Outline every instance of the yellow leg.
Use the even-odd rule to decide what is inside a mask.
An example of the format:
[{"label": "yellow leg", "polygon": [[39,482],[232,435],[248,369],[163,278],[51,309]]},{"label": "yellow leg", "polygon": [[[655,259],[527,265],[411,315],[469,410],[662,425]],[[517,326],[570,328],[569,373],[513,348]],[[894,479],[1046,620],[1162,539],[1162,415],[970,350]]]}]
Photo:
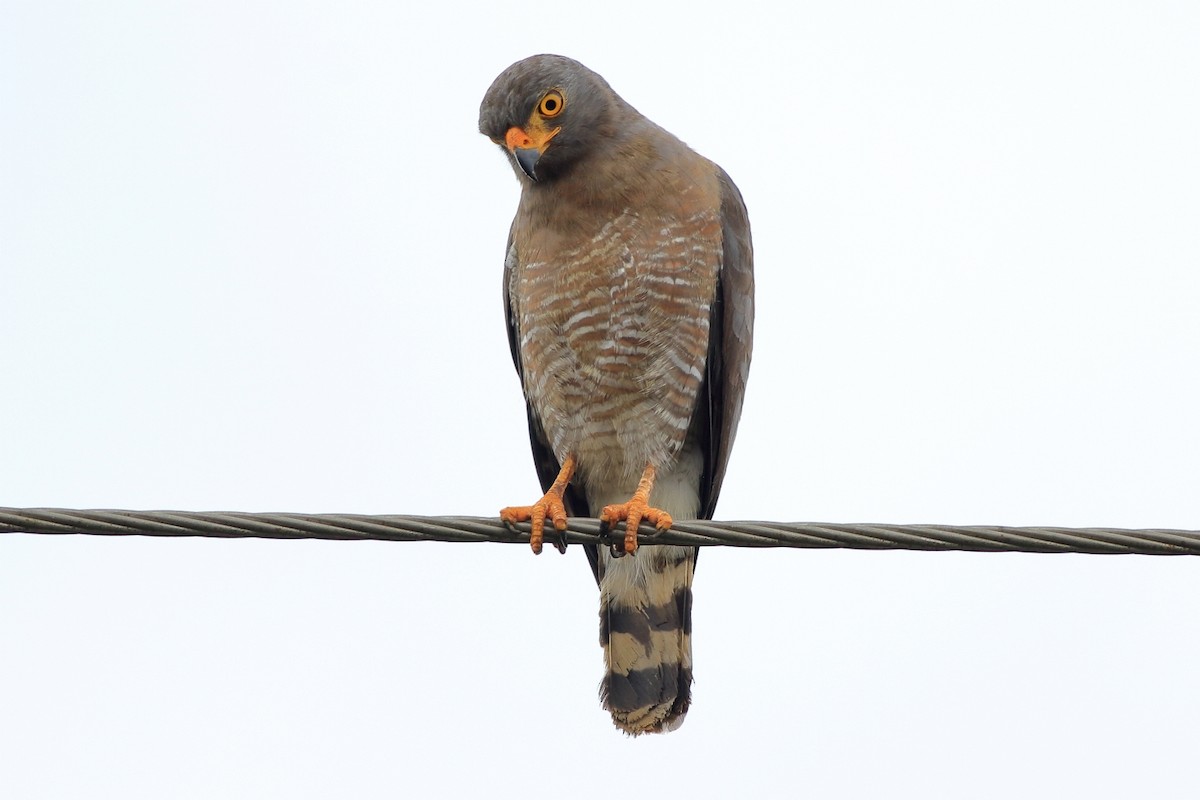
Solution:
[{"label": "yellow leg", "polygon": [[606,506],[602,511],[600,519],[603,528],[607,529],[622,521],[626,521],[626,533],[624,543],[624,552],[632,554],[637,550],[637,532],[639,524],[643,519],[655,525],[658,530],[666,530],[672,525],[672,518],[667,512],[649,506],[649,497],[654,483],[656,472],[652,464],[646,467],[639,481],[638,486],[631,499],[626,503]]},{"label": "yellow leg", "polygon": [[567,526],[567,518],[562,496],[575,470],[575,461],[573,456],[568,456],[564,461],[560,471],[554,482],[542,498],[531,506],[507,507],[500,511],[501,520],[510,524],[527,521],[531,522],[530,546],[535,554],[540,554],[543,544],[543,534],[545,521],[548,517],[557,531],[565,531]]}]

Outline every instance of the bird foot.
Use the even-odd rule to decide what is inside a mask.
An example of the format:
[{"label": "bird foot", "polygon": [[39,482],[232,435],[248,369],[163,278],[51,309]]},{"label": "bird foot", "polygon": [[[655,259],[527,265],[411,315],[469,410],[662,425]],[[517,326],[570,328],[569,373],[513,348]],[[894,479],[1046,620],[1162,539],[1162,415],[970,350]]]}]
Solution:
[{"label": "bird foot", "polygon": [[530,506],[517,506],[503,508],[500,512],[501,521],[510,525],[520,522],[531,522],[530,545],[535,554],[540,554],[543,546],[545,521],[549,519],[555,531],[559,534],[554,539],[554,545],[561,552],[566,553],[566,539],[560,534],[567,529],[567,516],[562,497],[550,490],[540,500]]},{"label": "bird foot", "polygon": [[615,557],[634,553],[638,546],[638,526],[644,520],[654,525],[659,532],[669,529],[673,521],[669,513],[649,506],[647,497],[641,495],[639,490],[628,502],[606,506],[602,511],[600,517],[602,536],[618,523],[623,521],[627,524],[623,542],[612,542],[612,552]]},{"label": "bird foot", "polygon": [[566,552],[566,541],[563,535],[567,527],[567,516],[563,496],[575,468],[574,456],[568,456],[563,462],[559,474],[541,499],[530,506],[505,507],[500,513],[501,520],[508,525],[527,521],[531,523],[530,544],[534,554],[540,554],[543,544],[545,520],[549,518],[557,534],[554,543],[561,554]]}]

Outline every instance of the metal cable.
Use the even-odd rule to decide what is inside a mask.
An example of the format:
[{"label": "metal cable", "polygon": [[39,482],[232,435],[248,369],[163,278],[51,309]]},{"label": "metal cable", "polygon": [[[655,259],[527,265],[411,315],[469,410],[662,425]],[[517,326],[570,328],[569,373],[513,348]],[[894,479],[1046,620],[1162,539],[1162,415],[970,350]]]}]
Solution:
[{"label": "metal cable", "polygon": [[[638,540],[643,544],[674,544],[708,546],[937,550],[1008,552],[1173,555],[1200,555],[1200,531],[1139,529],[861,524],[677,521],[669,531],[659,533],[645,526]],[[529,524],[510,529],[496,518],[387,515],[90,510],[0,508],[0,533],[182,536],[241,538],[528,543]],[[567,543],[596,543],[600,534],[599,521],[588,518],[572,518],[563,537]]]}]

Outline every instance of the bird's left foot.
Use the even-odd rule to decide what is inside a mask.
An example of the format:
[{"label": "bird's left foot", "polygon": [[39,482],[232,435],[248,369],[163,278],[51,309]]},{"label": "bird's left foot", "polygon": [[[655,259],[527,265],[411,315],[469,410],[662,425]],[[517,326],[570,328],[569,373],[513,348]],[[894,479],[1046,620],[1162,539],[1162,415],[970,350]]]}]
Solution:
[{"label": "bird's left foot", "polygon": [[600,517],[602,535],[607,534],[615,524],[623,521],[627,524],[623,543],[612,543],[612,553],[617,556],[634,553],[638,546],[638,527],[643,520],[652,523],[660,532],[671,527],[673,520],[668,512],[649,506],[649,495],[653,485],[655,474],[654,466],[650,465],[646,469],[632,498],[625,503],[609,505],[602,510]]}]

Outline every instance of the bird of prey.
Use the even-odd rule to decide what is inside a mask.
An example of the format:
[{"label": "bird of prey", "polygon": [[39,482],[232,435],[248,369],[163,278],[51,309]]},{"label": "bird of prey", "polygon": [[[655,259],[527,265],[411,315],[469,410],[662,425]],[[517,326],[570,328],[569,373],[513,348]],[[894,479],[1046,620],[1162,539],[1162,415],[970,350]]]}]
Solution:
[{"label": "bird of prey", "polygon": [[600,635],[607,669],[599,693],[616,726],[631,735],[674,730],[683,722],[691,697],[691,586],[697,548],[663,545],[637,549],[637,529],[642,520],[664,529],[679,520],[712,518],[738,424],[751,355],[753,318],[752,241],[742,195],[724,170],[639,113],[599,75],[571,58],[539,54],[511,65],[497,77],[482,99],[478,129],[503,149],[521,185],[521,196],[508,238],[503,281],[504,307],[512,356],[523,387],[532,449],[544,496],[532,505],[502,509],[506,523],[531,521],[533,550],[540,553],[547,519],[556,531],[566,530],[567,516],[598,516],[605,532],[624,523],[624,533],[586,549],[601,594]]}]

